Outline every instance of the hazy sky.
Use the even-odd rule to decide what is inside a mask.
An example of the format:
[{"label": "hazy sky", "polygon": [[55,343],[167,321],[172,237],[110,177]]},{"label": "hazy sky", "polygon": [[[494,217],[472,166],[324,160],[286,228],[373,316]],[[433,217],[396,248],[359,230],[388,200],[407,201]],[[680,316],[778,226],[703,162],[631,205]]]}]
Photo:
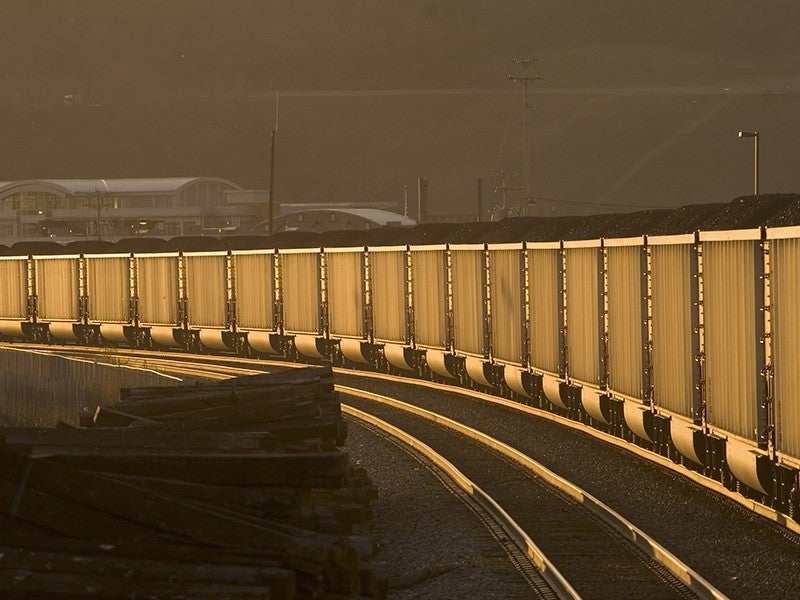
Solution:
[{"label": "hazy sky", "polygon": [[[537,58],[526,73],[543,77],[530,86],[531,165],[535,196],[600,204],[664,205],[723,200],[747,191],[748,149],[734,137],[738,129],[759,128],[763,133],[764,191],[798,191],[800,178],[795,167],[800,55],[796,24],[800,22],[800,3],[743,1],[474,1],[177,1],[51,2],[32,0],[5,9],[0,25],[0,126],[5,134],[0,157],[0,180],[27,178],[205,175],[225,176],[248,186],[265,186],[268,133],[274,118],[274,90],[282,90],[277,192],[285,200],[395,200],[417,175],[430,178],[432,200],[444,210],[455,210],[474,194],[474,178],[522,174],[522,96],[507,76],[523,72],[514,57]],[[566,210],[570,204],[550,204],[547,210]]]}]

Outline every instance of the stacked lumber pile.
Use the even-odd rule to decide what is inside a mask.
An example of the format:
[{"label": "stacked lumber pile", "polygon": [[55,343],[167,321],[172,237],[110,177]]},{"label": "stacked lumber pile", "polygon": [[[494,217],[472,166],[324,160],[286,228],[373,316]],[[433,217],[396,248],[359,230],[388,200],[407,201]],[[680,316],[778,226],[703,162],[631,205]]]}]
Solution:
[{"label": "stacked lumber pile", "polygon": [[124,389],[119,403],[98,408],[76,428],[62,425],[53,429],[0,428],[0,586],[4,597],[36,597],[47,594],[62,597],[301,598],[386,597],[386,586],[369,567],[373,546],[369,536],[353,535],[368,521],[375,490],[364,472],[350,467],[348,454],[341,449],[346,433],[330,368],[315,367],[244,377],[204,385]]}]

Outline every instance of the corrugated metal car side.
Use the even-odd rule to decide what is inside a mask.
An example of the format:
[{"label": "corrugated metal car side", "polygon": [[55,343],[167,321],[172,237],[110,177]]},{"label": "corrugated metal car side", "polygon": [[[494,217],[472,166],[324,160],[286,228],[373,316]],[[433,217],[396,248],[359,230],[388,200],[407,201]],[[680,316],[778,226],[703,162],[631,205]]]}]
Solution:
[{"label": "corrugated metal car side", "polygon": [[484,352],[485,315],[486,287],[484,281],[484,248],[464,249],[450,250],[452,263],[453,322],[454,326],[453,337],[456,350],[469,354],[483,356]]},{"label": "corrugated metal car side", "polygon": [[363,263],[364,257],[363,250],[346,252],[326,249],[325,253],[327,273],[329,322],[330,334],[336,336],[354,337],[361,338],[364,334],[364,267]]},{"label": "corrugated metal car side", "polygon": [[240,329],[273,330],[276,324],[274,302],[275,298],[274,289],[274,251],[257,251],[255,252],[236,252],[232,255],[234,275],[234,290],[236,305],[236,324]]},{"label": "corrugated metal car side", "polygon": [[131,281],[129,264],[130,256],[85,256],[87,275],[88,314],[90,321],[102,323],[127,323],[131,321],[130,306],[131,291],[130,286]]},{"label": "corrugated metal car side", "polygon": [[80,321],[79,299],[80,295],[79,266],[79,257],[75,257],[39,258],[34,259],[37,276],[38,317],[44,320],[63,321]]},{"label": "corrugated metal car side", "polygon": [[383,250],[375,249],[369,249],[369,255],[371,279],[371,285],[373,292],[373,318],[374,336],[376,340],[403,344],[408,341],[408,333],[406,329],[407,313],[407,301],[406,250],[402,249]]},{"label": "corrugated metal car side", "polygon": [[601,385],[600,358],[599,261],[599,247],[570,247],[565,249],[566,257],[566,271],[565,275],[567,296],[566,315],[569,376],[583,382],[596,385]]},{"label": "corrugated metal car side", "polygon": [[180,302],[179,285],[179,257],[176,253],[167,255],[139,255],[135,256],[137,279],[139,306],[139,320],[142,325],[179,325],[178,307]]},{"label": "corrugated metal car side", "polygon": [[530,331],[531,365],[536,368],[556,374],[560,373],[560,312],[561,250],[557,248],[550,249],[527,249],[530,293]]},{"label": "corrugated metal car side", "polygon": [[749,240],[704,242],[702,247],[703,263],[702,277],[706,376],[707,421],[712,425],[747,439],[756,439],[757,418],[756,377],[758,371],[756,363],[755,302],[755,267],[754,242]]},{"label": "corrugated metal car side", "polygon": [[2,293],[0,293],[0,318],[6,319],[23,320],[27,318],[28,312],[28,262],[27,258],[13,257],[15,258],[0,258],[0,281],[2,281]]},{"label": "corrugated metal car side", "polygon": [[227,308],[227,255],[223,253],[214,254],[184,254],[184,261],[186,272],[186,298],[188,314],[189,326],[225,328],[227,324],[226,312]]},{"label": "corrugated metal car side", "polygon": [[643,362],[643,347],[642,324],[645,317],[642,313],[642,293],[641,289],[642,261],[642,246],[633,246],[607,247],[608,328],[609,386],[612,390],[637,399],[644,399],[642,374]]},{"label": "corrugated metal car side", "polygon": [[311,333],[318,334],[323,333],[321,319],[321,282],[319,262],[320,258],[319,250],[311,250],[302,252],[280,252],[282,294],[284,315],[284,332],[289,333]]},{"label": "corrugated metal car side", "polygon": [[692,322],[691,268],[692,248],[691,244],[651,246],[653,348],[652,352],[654,397],[655,403],[674,413],[693,418],[693,381]]},{"label": "corrugated metal car side", "polygon": [[523,333],[522,320],[522,290],[524,283],[522,277],[522,249],[495,249],[489,248],[492,328],[491,326],[493,355],[499,360],[522,365],[524,360],[522,340]]},{"label": "corrugated metal car side", "polygon": [[446,254],[445,248],[439,249],[421,250],[412,248],[412,291],[414,314],[414,337],[415,343],[432,348],[446,348],[448,344],[447,333],[447,286],[445,266]]}]

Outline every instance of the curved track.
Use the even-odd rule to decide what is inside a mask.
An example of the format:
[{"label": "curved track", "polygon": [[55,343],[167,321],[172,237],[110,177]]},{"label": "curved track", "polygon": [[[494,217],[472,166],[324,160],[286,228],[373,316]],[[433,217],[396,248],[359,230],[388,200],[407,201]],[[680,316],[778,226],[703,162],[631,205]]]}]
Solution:
[{"label": "curved track", "polygon": [[576,599],[580,597],[568,581],[522,529],[494,499],[480,488],[449,461],[429,446],[410,434],[365,411],[343,404],[342,409],[345,414],[362,422],[377,434],[395,441],[415,458],[432,469],[442,483],[468,506],[484,524],[494,538],[502,547],[529,585],[536,598]]},{"label": "curved track", "polygon": [[[725,597],[654,541],[649,540],[657,560],[639,549],[620,529],[632,526],[580,489],[539,465],[535,470],[530,468],[531,460],[491,437],[453,422],[437,414],[421,410],[393,399],[339,386],[344,402],[370,413],[434,447],[467,476],[496,500],[503,508],[534,540],[582,597],[677,598],[703,597],[720,598]],[[668,563],[682,576],[683,582],[672,574],[660,562]],[[633,527],[639,538],[643,534]],[[557,479],[560,486],[552,485]]]}]

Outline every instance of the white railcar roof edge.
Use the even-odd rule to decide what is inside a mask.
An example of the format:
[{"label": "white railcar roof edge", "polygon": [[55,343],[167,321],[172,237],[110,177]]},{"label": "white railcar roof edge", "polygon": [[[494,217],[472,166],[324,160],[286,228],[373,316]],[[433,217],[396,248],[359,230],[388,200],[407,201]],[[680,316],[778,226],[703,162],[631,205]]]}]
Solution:
[{"label": "white railcar roof edge", "polygon": [[597,248],[601,247],[602,243],[602,239],[590,239],[588,240],[577,240],[563,241],[564,249]]},{"label": "white railcar roof edge", "polygon": [[193,257],[216,256],[227,256],[228,253],[227,250],[219,250],[215,251],[203,251],[183,252],[183,256],[188,257]]},{"label": "white railcar roof edge", "polygon": [[150,257],[153,258],[179,258],[179,252],[161,252],[159,253],[134,253],[134,257],[138,259],[142,259]]},{"label": "white railcar roof edge", "polygon": [[497,250],[522,250],[524,243],[522,242],[516,242],[514,243],[502,243],[488,244],[488,251]]},{"label": "white railcar roof edge", "polygon": [[526,250],[561,250],[561,241],[548,241],[546,242],[525,242]]},{"label": "white railcar roof edge", "polygon": [[130,251],[126,253],[99,253],[83,254],[84,258],[91,259],[114,258],[122,258],[129,259],[132,253]]},{"label": "white railcar roof edge", "polygon": [[392,246],[367,246],[367,250],[369,253],[376,252],[406,252],[408,248],[408,245],[396,245]]},{"label": "white railcar roof edge", "polygon": [[322,248],[321,247],[300,248],[282,249],[278,249],[278,254],[282,255],[297,254],[306,254],[315,253],[319,254]]},{"label": "white railcar roof edge", "polygon": [[694,244],[695,240],[695,234],[692,233],[688,234],[677,234],[669,235],[647,236],[647,244],[650,246],[665,245]]},{"label": "white railcar roof edge", "polygon": [[66,255],[58,254],[56,255],[52,254],[47,255],[33,255],[33,260],[41,260],[64,259],[79,259],[81,254],[70,254]]},{"label": "white railcar roof edge", "polygon": [[699,231],[700,242],[733,241],[740,241],[761,240],[761,228],[755,228],[753,229],[727,230],[717,231]]},{"label": "white railcar roof edge", "polygon": [[258,254],[267,255],[274,255],[276,251],[273,247],[268,249],[260,249],[238,250],[233,250],[231,254],[235,256],[240,255],[254,255]]},{"label": "white railcar roof edge", "polygon": [[644,236],[632,236],[634,237],[616,238],[607,238],[603,240],[603,245],[606,247],[619,247],[642,246],[644,245]]},{"label": "white railcar roof edge", "polygon": [[354,246],[350,247],[323,247],[324,254],[350,253],[365,253],[365,246]]},{"label": "white railcar roof edge", "polygon": [[430,244],[426,245],[414,245],[410,246],[411,252],[418,251],[445,251],[447,248],[447,244]]},{"label": "white railcar roof edge", "polygon": [[766,228],[766,235],[767,239],[777,239],[800,238],[800,226],[793,226],[778,227]]},{"label": "white railcar roof edge", "polygon": [[486,243],[474,243],[472,244],[450,244],[449,246],[450,250],[472,251],[479,250],[483,251],[486,247]]}]

